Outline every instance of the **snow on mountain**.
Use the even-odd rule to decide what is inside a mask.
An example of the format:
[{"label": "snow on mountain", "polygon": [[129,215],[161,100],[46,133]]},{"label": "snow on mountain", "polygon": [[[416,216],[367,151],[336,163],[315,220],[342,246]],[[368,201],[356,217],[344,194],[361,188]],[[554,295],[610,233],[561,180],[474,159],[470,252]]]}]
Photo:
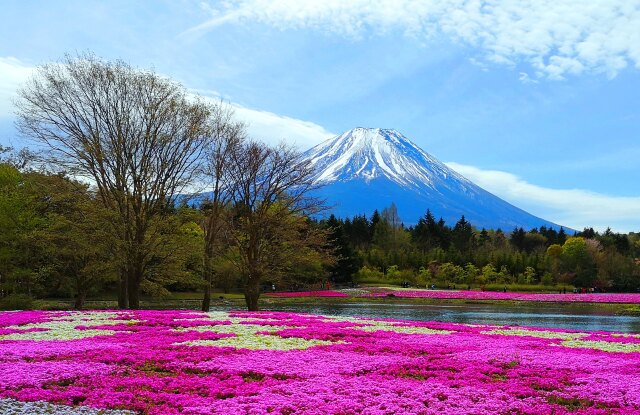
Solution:
[{"label": "snow on mountain", "polygon": [[376,209],[381,210],[392,202],[396,204],[400,215],[406,224],[415,224],[428,208],[438,217],[442,216],[451,226],[463,215],[476,227],[499,228],[509,231],[516,226],[527,228],[543,226],[559,228],[559,226],[529,214],[486,191],[446,166],[434,157],[424,151],[397,131],[390,129],[355,128],[320,144],[307,151],[304,155],[312,164],[316,171],[314,181],[322,186],[316,191],[318,196],[325,198],[337,216],[348,217],[358,214],[370,214]]}]

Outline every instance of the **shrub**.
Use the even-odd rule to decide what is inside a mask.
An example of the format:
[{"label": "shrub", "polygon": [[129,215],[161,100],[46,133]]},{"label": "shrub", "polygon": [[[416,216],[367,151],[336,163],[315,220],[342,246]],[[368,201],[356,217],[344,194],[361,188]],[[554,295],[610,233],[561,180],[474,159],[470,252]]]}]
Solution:
[{"label": "shrub", "polygon": [[33,309],[33,299],[27,295],[21,294],[13,294],[0,299],[0,310],[6,311],[13,310],[29,310]]}]

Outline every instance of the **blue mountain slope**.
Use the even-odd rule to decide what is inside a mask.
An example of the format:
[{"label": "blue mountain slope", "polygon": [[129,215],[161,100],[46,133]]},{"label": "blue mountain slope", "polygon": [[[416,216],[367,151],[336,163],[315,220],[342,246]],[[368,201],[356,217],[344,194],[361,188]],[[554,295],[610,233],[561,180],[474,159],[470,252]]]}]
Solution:
[{"label": "blue mountain slope", "polygon": [[331,207],[331,212],[341,217],[348,217],[358,214],[370,214],[376,209],[382,209],[393,202],[397,205],[399,214],[406,225],[416,224],[429,208],[436,218],[443,217],[448,224],[453,225],[463,214],[475,226],[509,231],[518,225],[527,229],[543,226],[556,228],[560,226],[527,213],[477,186],[424,151],[395,130],[356,128],[324,142],[305,152],[304,156],[311,161],[316,170],[315,181],[320,187],[314,194],[325,199]]}]

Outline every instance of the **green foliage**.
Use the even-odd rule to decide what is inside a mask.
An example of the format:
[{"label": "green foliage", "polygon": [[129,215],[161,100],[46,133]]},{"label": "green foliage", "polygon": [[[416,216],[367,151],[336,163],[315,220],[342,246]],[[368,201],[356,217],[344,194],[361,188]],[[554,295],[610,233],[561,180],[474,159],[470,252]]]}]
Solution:
[{"label": "green foliage", "polygon": [[436,272],[436,278],[439,282],[446,283],[461,283],[464,281],[465,273],[463,268],[457,265],[448,262],[441,265],[438,268]]},{"label": "green foliage", "polygon": [[13,294],[6,297],[0,299],[0,311],[25,310],[30,310],[34,308],[34,303],[32,298],[26,295],[22,294]]},{"label": "green foliage", "polygon": [[382,272],[377,269],[371,268],[367,266],[363,266],[354,276],[354,281],[361,284],[366,283],[387,283],[389,282],[386,278],[383,272]]},{"label": "green foliage", "polygon": [[[544,228],[528,231],[517,229],[515,235],[506,235],[500,230],[476,230],[463,218],[451,228],[428,212],[414,228],[404,228],[392,207],[368,220],[364,215],[344,220],[333,217],[318,223],[300,215],[282,214],[277,229],[264,239],[264,281],[275,282],[280,290],[310,287],[329,277],[335,283],[401,284],[477,286],[501,291],[506,284],[509,290],[556,291],[558,286],[570,284],[580,287],[599,287],[609,290],[636,290],[640,285],[640,264],[634,258],[640,257],[640,234],[620,235],[608,230],[601,235],[588,229],[582,236],[566,237],[565,233]],[[113,223],[112,212],[103,208],[89,188],[62,175],[20,171],[10,164],[0,164],[0,294],[5,308],[31,308],[31,298],[73,298],[81,308],[86,297],[115,293],[123,263],[119,238],[106,223]],[[169,209],[150,222],[148,234],[153,236],[141,287],[148,296],[167,296],[170,292],[199,291],[203,286],[204,235],[200,224],[204,215],[202,211],[183,206],[176,209]],[[213,285],[225,292],[241,290],[245,276],[238,248],[244,239],[227,239],[228,228],[216,243],[220,246],[211,264],[214,276]],[[337,261],[327,261],[327,252],[334,252]]]},{"label": "green foliage", "polygon": [[[463,217],[451,229],[442,220],[437,221],[429,210],[414,228],[405,229],[401,226],[396,230],[384,219],[390,215],[388,208],[384,215],[374,214],[370,221],[364,216],[343,220],[332,218],[332,224],[342,229],[345,241],[353,247],[353,261],[360,260],[363,267],[359,275],[367,274],[367,281],[388,282],[404,269],[411,272],[417,284],[424,285],[435,283],[484,285],[489,284],[509,284],[532,285],[575,284],[581,287],[599,287],[606,290],[633,290],[640,285],[640,264],[633,259],[640,256],[640,234],[620,235],[607,230],[603,235],[586,230],[591,239],[568,237],[562,227],[559,231],[544,227],[527,231],[518,227],[508,236],[500,230],[474,230]],[[385,270],[386,276],[375,276],[365,270]],[[363,233],[362,229],[369,229],[369,239]],[[403,239],[402,234],[410,236],[409,240]],[[394,277],[388,278],[390,268]]]}]

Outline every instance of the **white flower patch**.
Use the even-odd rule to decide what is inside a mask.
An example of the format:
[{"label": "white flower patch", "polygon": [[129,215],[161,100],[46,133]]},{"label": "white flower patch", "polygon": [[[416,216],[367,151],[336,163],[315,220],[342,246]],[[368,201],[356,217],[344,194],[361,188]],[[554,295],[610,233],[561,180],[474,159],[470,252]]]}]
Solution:
[{"label": "white flower patch", "polygon": [[75,312],[52,317],[50,321],[16,326],[11,326],[6,328],[19,330],[40,329],[44,329],[44,331],[37,331],[16,333],[0,336],[0,340],[33,340],[37,341],[48,340],[75,340],[104,335],[113,335],[116,331],[103,329],[77,329],[78,326],[91,327],[108,325],[129,324],[137,323],[137,320],[128,320],[119,319],[119,314],[114,312]]},{"label": "white flower patch", "polygon": [[[345,344],[343,341],[335,342],[320,340],[288,337],[284,338],[276,334],[277,331],[288,329],[292,327],[277,325],[281,320],[272,318],[242,317],[231,317],[225,312],[209,312],[208,317],[212,320],[220,323],[227,322],[232,324],[218,324],[174,329],[179,332],[191,331],[204,332],[211,332],[223,334],[232,334],[236,336],[213,340],[196,340],[177,344],[242,348],[256,350],[301,350],[320,345]],[[406,334],[451,334],[451,331],[404,325],[400,323],[380,321],[350,317],[328,316],[322,316],[320,322],[340,322],[357,323],[351,329],[366,332],[387,331]],[[255,322],[261,322],[265,324],[250,324]]]},{"label": "white flower patch", "polygon": [[11,399],[4,399],[0,398],[0,413],[4,415],[49,415],[53,414],[58,415],[134,415],[136,412],[121,410],[116,410],[98,409],[87,407],[74,407],[65,405],[53,404],[44,401],[28,402],[23,402]]},{"label": "white flower patch", "polygon": [[629,338],[640,338],[640,334],[621,333],[613,333],[610,335],[614,337]]},{"label": "white flower patch", "polygon": [[199,326],[177,329],[174,331],[187,331],[208,332],[212,332],[224,334],[249,335],[261,331],[268,331],[273,332],[290,328],[285,326],[264,325],[246,324],[233,323],[229,325],[227,324]]},{"label": "white flower patch", "polygon": [[345,342],[333,342],[321,340],[310,340],[299,338],[285,338],[275,335],[253,335],[251,336],[241,336],[219,339],[221,340],[201,340],[179,343],[184,345],[197,346],[231,347],[239,349],[262,350],[279,350],[283,351],[292,350],[304,350],[314,346],[325,345],[340,344]]},{"label": "white flower patch", "polygon": [[[320,340],[311,340],[300,338],[285,338],[278,336],[275,332],[281,330],[291,328],[286,326],[246,324],[241,324],[237,321],[230,325],[220,325],[202,326],[180,329],[175,331],[187,331],[210,332],[225,334],[235,334],[235,337],[227,337],[216,340],[200,340],[178,343],[187,345],[202,346],[230,347],[255,350],[303,350],[314,346],[323,345],[338,344],[335,342]],[[269,332],[273,334],[264,334],[259,332]]]},{"label": "white flower patch", "polygon": [[229,321],[234,324],[245,322],[281,322],[284,320],[273,317],[268,316],[260,317],[249,316],[243,317],[231,317],[228,312],[219,311],[215,311],[206,313],[208,318],[214,321]]},{"label": "white flower patch", "polygon": [[338,316],[333,316],[321,315],[321,320],[319,321],[326,322],[344,322],[364,324],[368,324],[374,321],[369,319],[354,317]]},{"label": "white flower patch", "polygon": [[587,333],[576,333],[560,332],[540,330],[532,330],[517,328],[510,328],[506,329],[497,329],[480,332],[483,334],[491,335],[495,334],[509,336],[524,336],[541,338],[552,339],[557,339],[570,340],[577,339],[590,335]]},{"label": "white flower patch", "polygon": [[430,328],[405,325],[403,323],[395,322],[380,321],[368,319],[363,319],[351,317],[331,316],[323,316],[322,321],[329,322],[345,322],[361,324],[361,325],[350,327],[350,329],[367,332],[387,331],[404,334],[450,334],[454,332],[447,330],[430,329]]},{"label": "white flower patch", "polygon": [[346,294],[353,297],[357,297],[366,295],[370,293],[370,291],[363,289],[353,288],[349,288],[351,289],[344,289],[338,290],[338,291]]},{"label": "white flower patch", "polygon": [[433,329],[424,327],[404,325],[397,323],[374,321],[366,322],[367,326],[356,326],[351,328],[360,331],[369,332],[384,331],[388,331],[403,334],[424,334],[428,335],[437,334],[450,334],[454,331]]},{"label": "white flower patch", "polygon": [[625,343],[601,341],[581,340],[566,340],[559,345],[572,348],[586,348],[610,352],[620,352],[625,353],[640,352],[640,343]]}]

